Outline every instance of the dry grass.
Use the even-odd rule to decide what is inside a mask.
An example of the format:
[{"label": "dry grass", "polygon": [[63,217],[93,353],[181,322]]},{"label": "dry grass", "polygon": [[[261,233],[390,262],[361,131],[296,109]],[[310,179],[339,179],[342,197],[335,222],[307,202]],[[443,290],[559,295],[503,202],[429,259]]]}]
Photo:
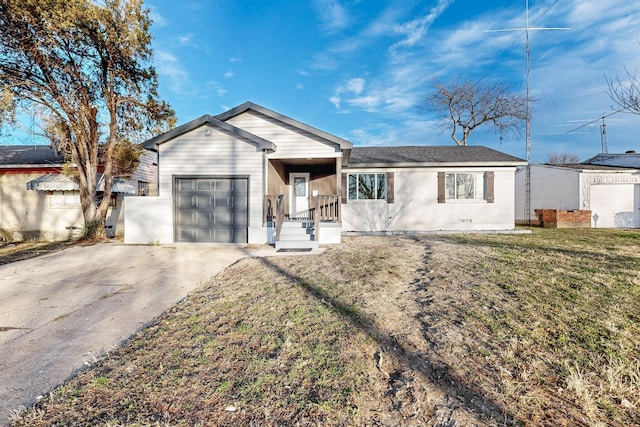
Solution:
[{"label": "dry grass", "polygon": [[0,265],[2,265],[22,260],[39,256],[46,253],[63,249],[71,244],[70,242],[48,242],[34,241],[12,242],[4,242],[0,241]]},{"label": "dry grass", "polygon": [[13,425],[460,425],[640,425],[640,232],[634,231],[572,230],[534,230],[533,235],[487,235],[348,238],[319,257],[282,257],[244,260],[230,267],[114,351],[40,402],[16,416]]}]

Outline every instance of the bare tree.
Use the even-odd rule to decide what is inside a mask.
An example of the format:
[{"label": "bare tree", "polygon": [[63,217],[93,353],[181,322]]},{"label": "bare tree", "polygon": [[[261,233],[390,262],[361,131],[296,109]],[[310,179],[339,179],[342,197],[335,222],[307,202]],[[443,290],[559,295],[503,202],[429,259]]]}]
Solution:
[{"label": "bare tree", "polygon": [[[135,156],[136,152],[125,147],[174,124],[173,112],[166,103],[158,98],[156,73],[150,62],[152,57],[150,27],[151,21],[140,0],[0,0],[0,120],[6,123],[15,120],[15,111],[34,111],[44,135],[52,145],[69,156],[77,172],[86,235],[102,234],[110,199],[114,173],[123,167],[118,164],[122,151],[128,151]],[[97,198],[98,170],[103,172],[103,198]]]},{"label": "bare tree", "polygon": [[562,153],[553,153],[549,155],[548,164],[553,165],[557,165],[576,164],[580,162],[579,158],[576,154]]},{"label": "bare tree", "polygon": [[615,78],[607,78],[608,90],[609,95],[612,100],[619,108],[619,110],[626,110],[634,114],[640,114],[640,81],[637,75],[637,71],[632,72],[625,68],[625,75],[623,76],[616,75]]},{"label": "bare tree", "polygon": [[445,84],[437,80],[433,84],[433,90],[424,98],[423,109],[430,112],[438,113],[443,120],[442,128],[451,132],[451,137],[458,146],[467,146],[470,133],[483,124],[487,124],[502,137],[511,134],[520,135],[523,123],[527,116],[527,100],[525,96],[514,91],[511,86],[503,82],[492,82],[481,80],[473,82],[459,78],[449,83]]}]

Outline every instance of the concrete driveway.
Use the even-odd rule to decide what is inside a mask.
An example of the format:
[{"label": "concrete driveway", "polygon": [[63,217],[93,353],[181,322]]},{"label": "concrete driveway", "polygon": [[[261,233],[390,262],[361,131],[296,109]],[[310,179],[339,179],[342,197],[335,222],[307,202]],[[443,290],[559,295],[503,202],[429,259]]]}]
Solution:
[{"label": "concrete driveway", "polygon": [[193,289],[242,257],[270,254],[275,251],[269,247],[250,249],[228,246],[186,245],[162,246],[139,246],[110,242],[83,247],[78,246],[54,253],[0,267],[0,425],[7,424],[11,412],[19,407],[29,405],[71,376],[75,372],[129,336],[183,298]]}]

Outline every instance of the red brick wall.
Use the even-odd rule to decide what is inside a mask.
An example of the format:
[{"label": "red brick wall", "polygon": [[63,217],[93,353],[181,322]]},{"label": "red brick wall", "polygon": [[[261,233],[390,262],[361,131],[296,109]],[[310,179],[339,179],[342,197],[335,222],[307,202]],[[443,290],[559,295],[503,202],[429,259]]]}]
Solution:
[{"label": "red brick wall", "polygon": [[535,209],[535,213],[541,224],[544,228],[590,228],[591,224],[591,210],[566,210],[544,209]]}]

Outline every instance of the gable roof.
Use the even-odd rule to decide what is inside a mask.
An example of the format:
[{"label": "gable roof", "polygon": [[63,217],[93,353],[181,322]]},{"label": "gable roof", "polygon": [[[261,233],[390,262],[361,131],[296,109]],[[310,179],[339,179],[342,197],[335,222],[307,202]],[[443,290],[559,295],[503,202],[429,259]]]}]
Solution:
[{"label": "gable roof", "polygon": [[251,102],[246,102],[214,117],[224,122],[250,110],[266,116],[301,130],[339,145],[342,150],[346,150],[351,149],[353,144],[348,141],[303,123],[291,118]]},{"label": "gable roof", "polygon": [[354,147],[351,152],[350,158],[346,167],[376,167],[447,166],[519,166],[528,164],[525,160],[507,154],[482,146],[391,146],[387,147]]},{"label": "gable roof", "polygon": [[211,125],[240,138],[256,144],[261,150],[275,150],[275,144],[260,137],[230,124],[224,122],[210,115],[204,115],[200,117],[157,136],[150,139],[144,142],[143,147],[150,150],[157,151],[157,146],[192,130],[204,125]]},{"label": "gable roof", "polygon": [[64,155],[60,153],[56,153],[49,145],[7,145],[5,146],[0,146],[0,168],[24,168],[36,166],[45,167],[43,166],[58,167],[64,164]]}]

